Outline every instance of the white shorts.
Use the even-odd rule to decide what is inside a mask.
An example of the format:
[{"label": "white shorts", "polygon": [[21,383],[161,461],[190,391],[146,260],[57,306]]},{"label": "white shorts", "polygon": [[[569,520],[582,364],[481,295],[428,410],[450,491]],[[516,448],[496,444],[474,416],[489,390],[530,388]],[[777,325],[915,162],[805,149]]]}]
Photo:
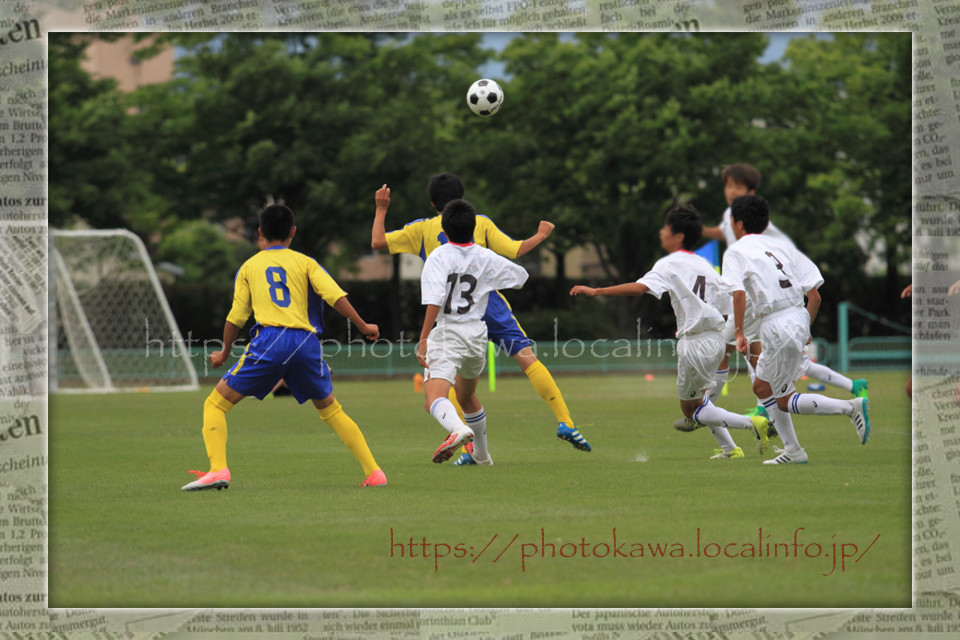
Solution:
[{"label": "white shorts", "polygon": [[691,400],[703,397],[704,391],[713,390],[715,373],[725,354],[725,342],[721,332],[704,332],[702,333],[682,336],[677,342],[678,366],[677,380],[678,396],[681,400]]},{"label": "white shorts", "polygon": [[425,374],[425,379],[438,378],[446,380],[453,384],[457,374],[466,379],[476,379],[485,368],[487,353],[487,328],[483,320],[465,323],[443,322],[434,327],[428,335],[426,357],[428,368]]},{"label": "white shorts", "polygon": [[[752,314],[746,313],[744,319],[744,334],[750,344],[761,341],[760,334],[761,320],[753,316]],[[723,337],[726,344],[735,345],[735,333],[734,318],[732,314],[727,317],[723,332]]]},{"label": "white shorts", "polygon": [[804,349],[810,337],[810,317],[804,307],[796,307],[774,313],[764,317],[761,326],[761,340],[763,348],[756,367],[757,378],[767,382],[772,386],[774,397],[778,398],[790,395],[795,391],[794,382],[802,376],[806,366],[804,355]]}]

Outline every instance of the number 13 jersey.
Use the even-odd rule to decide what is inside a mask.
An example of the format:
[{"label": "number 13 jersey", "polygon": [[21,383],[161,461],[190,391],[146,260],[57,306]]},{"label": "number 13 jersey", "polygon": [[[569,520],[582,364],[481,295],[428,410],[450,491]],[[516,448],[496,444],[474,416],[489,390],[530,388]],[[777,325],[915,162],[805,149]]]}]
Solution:
[{"label": "number 13 jersey", "polygon": [[677,336],[713,331],[721,331],[724,325],[724,316],[732,314],[732,296],[721,293],[721,279],[713,266],[705,258],[684,250],[678,250],[657,261],[651,270],[636,282],[648,287],[649,293],[660,299],[664,293],[668,293],[677,319]]},{"label": "number 13 jersey", "polygon": [[427,256],[421,276],[421,294],[422,304],[440,306],[438,322],[466,323],[482,320],[487,307],[489,293],[501,289],[520,289],[529,277],[525,269],[488,249],[472,243],[462,244],[449,242],[438,247]]}]

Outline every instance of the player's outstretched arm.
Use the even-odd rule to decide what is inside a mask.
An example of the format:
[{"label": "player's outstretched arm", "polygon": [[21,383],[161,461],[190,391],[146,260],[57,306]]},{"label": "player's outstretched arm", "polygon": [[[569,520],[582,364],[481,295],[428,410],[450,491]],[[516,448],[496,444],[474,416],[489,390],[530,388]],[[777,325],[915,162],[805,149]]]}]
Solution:
[{"label": "player's outstretched arm", "polygon": [[440,306],[429,304],[427,306],[423,325],[419,341],[418,342],[416,354],[418,361],[424,368],[428,367],[427,362],[425,357],[427,348],[427,338],[435,323],[440,311]]},{"label": "player's outstretched arm", "polygon": [[549,237],[555,228],[553,223],[546,221],[540,221],[537,232],[532,236],[522,242],[517,253],[517,257],[521,257],[535,248]]},{"label": "player's outstretched arm", "polygon": [[[912,283],[903,289],[900,295],[901,299],[904,299],[912,296]],[[956,286],[957,282],[952,286]]]},{"label": "player's outstretched arm", "polygon": [[223,336],[223,348],[219,351],[210,354],[209,359],[211,365],[214,369],[218,368],[224,364],[228,358],[234,343],[239,335],[240,327],[227,320],[224,325]]},{"label": "player's outstretched arm", "polygon": [[386,237],[385,224],[385,218],[388,208],[390,200],[390,189],[385,183],[375,194],[375,201],[376,205],[375,218],[372,229],[372,236],[371,245],[373,249],[379,250],[388,248]]},{"label": "player's outstretched arm", "polygon": [[377,325],[364,322],[350,302],[348,301],[346,296],[342,296],[333,306],[336,311],[351,321],[357,328],[368,340],[375,341],[379,338],[379,329]]},{"label": "player's outstretched arm", "polygon": [[710,239],[721,240],[725,240],[725,236],[723,232],[719,226],[714,227],[703,227],[702,232],[702,237]]},{"label": "player's outstretched arm", "polygon": [[644,284],[636,282],[631,282],[609,287],[593,288],[582,285],[577,285],[572,288],[570,292],[571,296],[581,295],[594,296],[641,296],[649,291],[648,287]]}]

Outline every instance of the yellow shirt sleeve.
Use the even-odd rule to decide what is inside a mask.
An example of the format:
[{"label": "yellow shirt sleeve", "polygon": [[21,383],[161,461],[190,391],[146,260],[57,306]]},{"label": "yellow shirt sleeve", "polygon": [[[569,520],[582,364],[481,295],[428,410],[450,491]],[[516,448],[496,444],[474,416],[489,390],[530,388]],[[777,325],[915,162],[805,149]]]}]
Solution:
[{"label": "yellow shirt sleeve", "polygon": [[420,219],[409,223],[401,229],[390,232],[385,235],[389,252],[392,254],[400,253],[421,254],[421,250],[423,246],[424,219]]},{"label": "yellow shirt sleeve", "polygon": [[511,259],[516,259],[522,241],[514,240],[498,228],[493,221],[484,216],[477,216],[477,229],[476,236],[483,232],[485,239],[485,246],[496,253],[504,257]]},{"label": "yellow shirt sleeve", "polygon": [[324,269],[315,261],[311,261],[311,265],[309,271],[309,278],[314,291],[328,304],[332,306],[340,299],[347,295],[345,291],[340,287],[328,272]]},{"label": "yellow shirt sleeve", "polygon": [[233,303],[230,311],[227,317],[227,321],[238,327],[242,328],[246,323],[252,313],[252,299],[250,287],[247,275],[247,265],[245,262],[238,271],[235,282],[234,297]]}]

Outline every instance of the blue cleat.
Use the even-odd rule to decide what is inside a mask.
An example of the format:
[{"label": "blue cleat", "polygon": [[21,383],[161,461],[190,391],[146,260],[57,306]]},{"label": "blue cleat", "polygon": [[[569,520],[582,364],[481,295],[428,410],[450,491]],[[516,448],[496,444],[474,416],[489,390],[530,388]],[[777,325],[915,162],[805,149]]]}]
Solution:
[{"label": "blue cleat", "polygon": [[583,451],[590,452],[592,448],[576,427],[568,427],[564,422],[560,422],[557,429],[557,437],[570,443],[577,449]]}]

